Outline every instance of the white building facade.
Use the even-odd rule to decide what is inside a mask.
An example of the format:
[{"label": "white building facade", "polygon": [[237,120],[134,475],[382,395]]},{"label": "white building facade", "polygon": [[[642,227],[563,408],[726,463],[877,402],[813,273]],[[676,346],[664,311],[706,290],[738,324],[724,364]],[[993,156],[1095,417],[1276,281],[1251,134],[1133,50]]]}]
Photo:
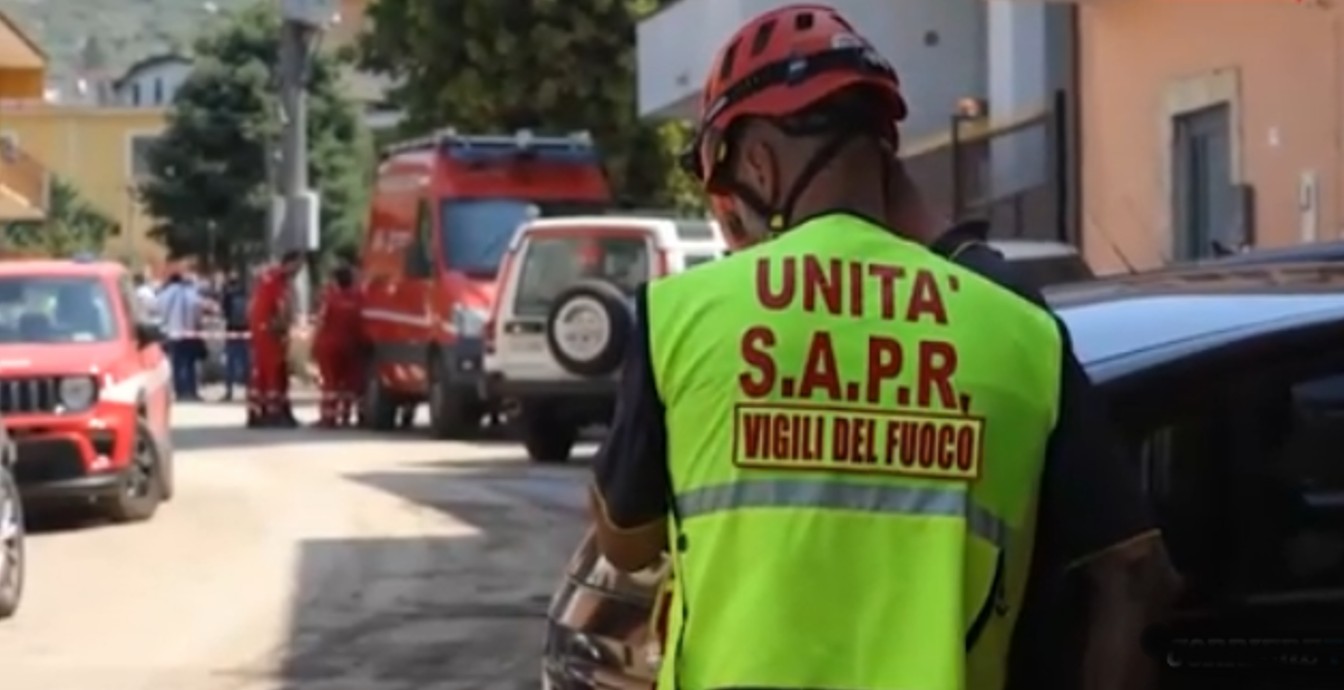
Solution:
[{"label": "white building facade", "polygon": [[134,64],[112,85],[115,104],[127,107],[161,107],[171,104],[176,93],[191,71],[193,62],[188,58],[174,53],[149,57]]},{"label": "white building facade", "polygon": [[[1006,121],[1049,110],[1061,89],[1072,91],[1074,7],[1061,4],[1004,0],[832,0],[827,2],[849,19],[897,69],[911,113],[902,128],[902,143],[925,151],[947,146],[958,101],[971,98],[987,105],[990,122]],[[699,107],[701,88],[716,53],[737,27],[762,12],[793,3],[788,0],[682,0],[645,19],[638,27],[638,106],[642,116],[650,118],[694,118]],[[983,158],[982,186],[1000,197],[1028,184],[1040,184],[1042,174],[1055,166],[1045,158],[1047,132],[1042,129],[996,138]]]}]

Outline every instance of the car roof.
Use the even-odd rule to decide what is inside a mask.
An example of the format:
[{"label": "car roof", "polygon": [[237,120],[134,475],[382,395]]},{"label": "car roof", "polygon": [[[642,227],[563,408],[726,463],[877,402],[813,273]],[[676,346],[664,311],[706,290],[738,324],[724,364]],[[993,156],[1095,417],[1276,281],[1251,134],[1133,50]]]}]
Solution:
[{"label": "car roof", "polygon": [[1177,359],[1198,351],[1219,347],[1289,329],[1344,323],[1344,264],[1300,263],[1269,266],[1212,269],[1205,267],[1129,276],[1063,286],[1046,290],[1047,300],[1069,329],[1076,355],[1095,377],[1105,379]]},{"label": "car roof", "polygon": [[[577,216],[557,216],[532,219],[521,225],[514,238],[512,249],[516,250],[526,234],[539,231],[585,228],[631,228],[646,229],[656,236],[659,243],[665,247],[712,250],[725,247],[717,222],[702,218],[686,217],[679,218],[644,215],[581,215]],[[708,232],[696,232],[694,236],[685,235],[685,230],[690,227]]]},{"label": "car roof", "polygon": [[1269,263],[1309,262],[1333,262],[1344,261],[1344,241],[1332,241],[1297,245],[1285,247],[1259,248],[1240,253],[1199,261],[1198,266],[1211,268],[1259,265]]},{"label": "car roof", "polygon": [[21,259],[0,261],[0,277],[9,276],[44,276],[67,277],[102,276],[114,276],[124,272],[124,268],[120,263],[109,261],[82,261],[59,259]]},{"label": "car roof", "polygon": [[987,243],[1009,261],[1019,261],[1036,259],[1079,256],[1076,248],[1071,245],[1059,242],[1030,240],[1004,240],[992,239]]}]

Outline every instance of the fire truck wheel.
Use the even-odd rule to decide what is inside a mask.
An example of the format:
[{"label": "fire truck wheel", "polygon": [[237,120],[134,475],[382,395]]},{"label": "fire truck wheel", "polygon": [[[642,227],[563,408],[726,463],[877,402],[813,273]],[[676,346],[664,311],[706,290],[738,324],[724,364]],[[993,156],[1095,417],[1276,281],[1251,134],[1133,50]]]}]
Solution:
[{"label": "fire truck wheel", "polygon": [[469,436],[479,431],[484,410],[484,404],[474,390],[453,387],[448,377],[444,375],[444,369],[438,356],[431,355],[428,364],[430,379],[428,401],[430,421],[430,431],[434,438],[442,440],[457,439]]},{"label": "fire truck wheel", "polygon": [[359,413],[362,426],[379,431],[390,431],[396,427],[397,419],[397,407],[384,387],[375,367],[370,365],[362,396],[360,400]]},{"label": "fire truck wheel", "polygon": [[577,375],[591,377],[603,376],[615,372],[623,359],[627,343],[627,335],[633,326],[633,312],[629,300],[615,285],[602,281],[583,281],[564,290],[556,298],[547,320],[547,340],[551,354],[564,370]]}]

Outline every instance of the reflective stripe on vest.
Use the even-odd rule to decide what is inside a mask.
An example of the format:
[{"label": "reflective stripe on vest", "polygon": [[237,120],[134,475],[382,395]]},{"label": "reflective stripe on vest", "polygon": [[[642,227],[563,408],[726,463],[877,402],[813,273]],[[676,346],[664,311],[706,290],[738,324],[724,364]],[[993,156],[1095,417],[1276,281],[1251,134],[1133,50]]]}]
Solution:
[{"label": "reflective stripe on vest", "polygon": [[935,517],[964,517],[973,534],[1000,548],[1006,547],[1008,529],[1001,520],[985,509],[974,504],[964,489],[956,488],[868,485],[846,484],[827,480],[770,479],[766,480],[747,480],[730,484],[702,487],[676,496],[679,517],[684,520],[729,510],[755,508],[814,508]]},{"label": "reflective stripe on vest", "polygon": [[1062,340],[1051,315],[975,274],[855,217],[836,215],[815,219],[760,246],[652,283],[646,296],[652,367],[665,415],[674,510],[669,526],[675,577],[666,651],[659,678],[659,690],[717,690],[746,687],[953,690],[1000,690],[1007,650],[1031,555],[1037,485],[1057,406]]}]

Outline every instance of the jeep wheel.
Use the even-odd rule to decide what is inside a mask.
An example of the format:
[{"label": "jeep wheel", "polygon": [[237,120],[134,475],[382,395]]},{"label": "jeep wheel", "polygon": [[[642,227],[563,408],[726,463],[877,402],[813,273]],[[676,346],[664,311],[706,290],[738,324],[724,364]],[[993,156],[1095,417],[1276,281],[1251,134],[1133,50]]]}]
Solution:
[{"label": "jeep wheel", "polygon": [[383,431],[389,431],[395,429],[397,422],[397,415],[398,409],[391,399],[389,393],[383,385],[375,366],[369,366],[363,393],[360,400],[359,411],[361,425],[374,430]]},{"label": "jeep wheel", "polygon": [[578,435],[578,428],[562,418],[555,407],[548,405],[524,405],[520,417],[520,423],[524,445],[531,461],[539,463],[563,463],[569,460]]},{"label": "jeep wheel", "polygon": [[146,420],[138,419],[132,443],[132,455],[116,495],[107,505],[107,514],[114,522],[134,522],[147,520],[154,515],[163,499],[162,459]]},{"label": "jeep wheel", "polygon": [[24,543],[25,529],[21,499],[16,485],[8,468],[0,466],[0,619],[8,618],[17,611],[22,597],[25,573],[25,560]]},{"label": "jeep wheel", "polygon": [[440,359],[436,356],[429,359],[428,372],[430,379],[428,388],[429,426],[433,438],[444,440],[464,438],[479,432],[484,411],[484,405],[472,390],[459,387],[455,389],[444,372]]},{"label": "jeep wheel", "polygon": [[623,360],[629,334],[633,328],[634,318],[628,298],[615,286],[607,282],[590,280],[578,283],[561,292],[556,298],[547,319],[546,337],[551,354],[564,369],[573,374],[590,377],[604,376],[615,371]]}]

